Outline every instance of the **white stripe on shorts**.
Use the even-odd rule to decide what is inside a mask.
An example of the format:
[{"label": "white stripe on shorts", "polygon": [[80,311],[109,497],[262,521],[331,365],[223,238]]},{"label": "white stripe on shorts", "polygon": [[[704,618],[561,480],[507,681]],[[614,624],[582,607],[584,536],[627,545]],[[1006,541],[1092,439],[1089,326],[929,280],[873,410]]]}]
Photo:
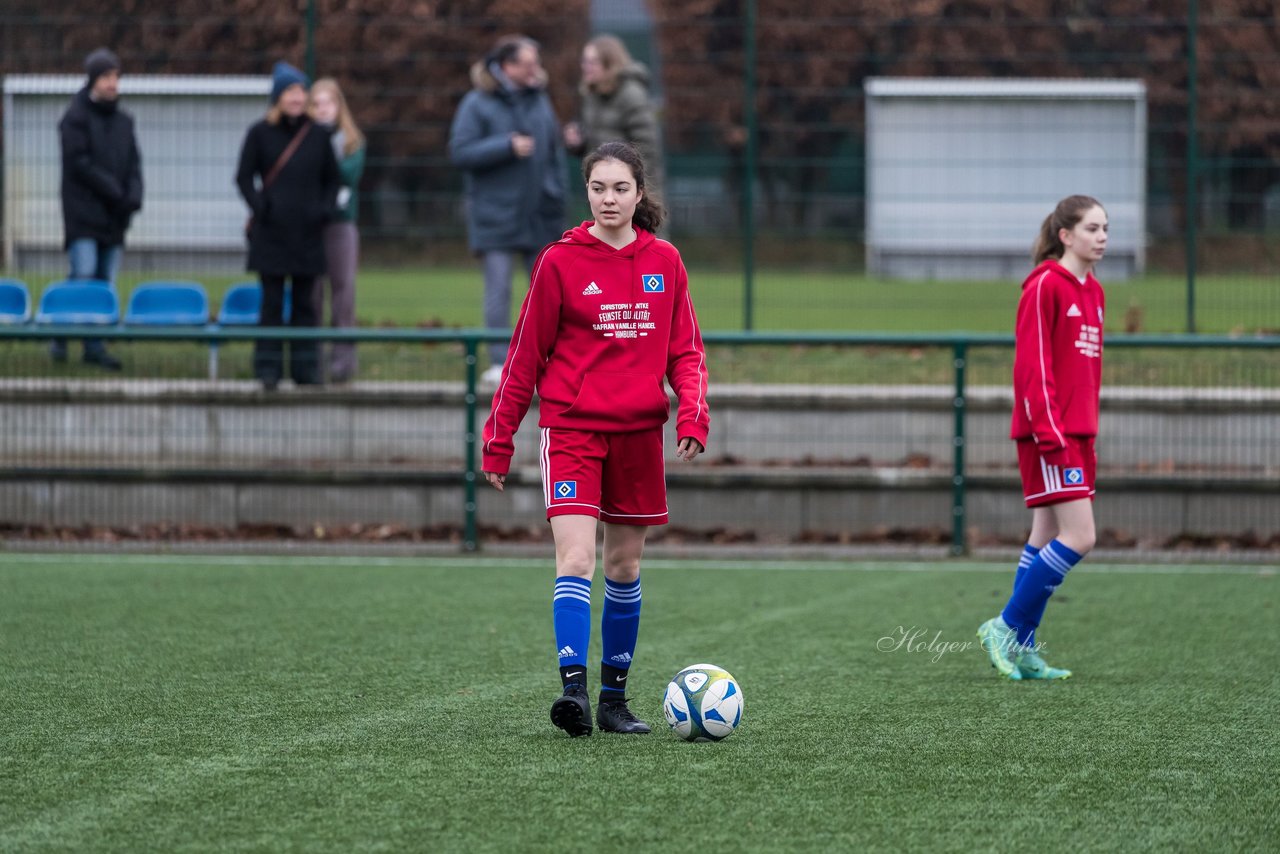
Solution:
[{"label": "white stripe on shorts", "polygon": [[1025,496],[1026,499],[1033,499],[1057,493],[1061,493],[1082,491],[1092,495],[1092,490],[1086,485],[1063,487],[1061,473],[1061,467],[1056,465],[1048,465],[1041,456],[1040,463],[1044,488],[1042,492]]},{"label": "white stripe on shorts", "polygon": [[548,509],[551,505],[551,484],[549,468],[549,446],[550,428],[543,427],[540,431],[539,463],[544,487],[544,503]]}]

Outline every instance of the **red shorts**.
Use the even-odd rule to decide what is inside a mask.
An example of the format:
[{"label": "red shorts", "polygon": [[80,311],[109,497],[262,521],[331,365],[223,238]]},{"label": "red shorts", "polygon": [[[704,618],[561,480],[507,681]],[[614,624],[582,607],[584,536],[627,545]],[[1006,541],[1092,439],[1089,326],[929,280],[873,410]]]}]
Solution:
[{"label": "red shorts", "polygon": [[659,427],[648,430],[625,433],[605,433],[541,427],[540,461],[548,519],[560,515],[589,515],[610,523],[642,526],[666,524],[668,519],[663,451],[663,429]]},{"label": "red shorts", "polygon": [[1027,507],[1046,506],[1095,496],[1096,456],[1093,437],[1083,438],[1067,437],[1067,462],[1061,465],[1051,465],[1044,461],[1037,444],[1034,440],[1018,440],[1017,445],[1019,466]]}]

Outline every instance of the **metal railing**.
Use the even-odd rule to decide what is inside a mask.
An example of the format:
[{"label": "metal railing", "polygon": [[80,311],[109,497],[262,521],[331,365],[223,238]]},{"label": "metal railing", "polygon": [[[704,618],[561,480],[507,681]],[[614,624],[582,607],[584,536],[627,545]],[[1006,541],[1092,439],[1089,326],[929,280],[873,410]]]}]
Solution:
[{"label": "metal railing", "polygon": [[[964,77],[980,79],[1141,79],[1148,84],[1146,199],[1150,268],[1181,279],[1179,329],[1213,331],[1206,309],[1222,306],[1206,274],[1230,271],[1266,278],[1276,271],[1275,233],[1280,224],[1280,164],[1275,149],[1276,117],[1249,107],[1264,100],[1268,68],[1274,64],[1275,16],[1266,3],[1199,9],[1200,4],[1157,4],[1129,14],[1025,7],[997,20],[977,9],[951,3],[945,15],[904,17],[890,5],[835,3],[804,13],[748,0],[706,12],[678,3],[607,0],[574,6],[540,0],[498,17],[482,7],[404,17],[393,3],[355,9],[307,0],[284,10],[270,3],[253,10],[171,7],[122,15],[83,0],[49,8],[0,11],[0,75],[79,75],[84,58],[108,33],[129,77],[139,75],[266,75],[278,58],[339,79],[370,144],[360,200],[363,256],[387,264],[467,259],[461,204],[462,176],[446,155],[450,119],[470,85],[467,68],[489,48],[495,33],[524,32],[541,42],[550,95],[563,122],[580,115],[578,59],[584,42],[597,32],[616,32],[653,73],[653,97],[661,113],[671,233],[688,259],[696,255],[741,274],[722,288],[740,305],[740,329],[766,326],[756,275],[796,264],[863,270],[867,188],[865,87],[868,77]],[[48,195],[38,202],[44,226],[22,216],[22,228],[50,271],[66,267],[56,213],[56,120],[66,101],[60,94],[28,136],[10,131],[1,142],[6,160],[31,152],[43,170],[7,180],[7,193],[27,188],[39,175]],[[150,180],[124,265],[143,263],[139,229],[182,203],[183,182]],[[163,149],[166,127],[144,124],[144,169],[165,163],[187,175],[202,167],[193,152]],[[1262,286],[1232,292],[1243,319],[1274,330],[1277,294]],[[230,182],[236,150],[234,142],[215,152],[217,184],[236,213],[225,237],[237,245],[242,210]],[[191,247],[203,245],[208,217],[189,215],[190,240],[172,249],[190,267],[164,270],[184,277],[200,274]],[[386,42],[374,51],[345,36],[370,26],[386,33]],[[1056,184],[1047,177],[1027,187],[1033,211],[1053,202],[1038,195]],[[1104,140],[1087,147],[1092,169],[1110,168]],[[1014,200],[978,189],[974,208]],[[215,105],[192,115],[214,127],[225,111]],[[1076,50],[1065,32],[1086,33],[1089,50]],[[926,156],[921,171],[950,161]],[[1027,221],[1026,244],[1033,239],[1036,221]]]},{"label": "metal railing", "polygon": [[[461,345],[463,397],[456,438],[463,463],[459,484],[462,549],[472,552],[480,547],[477,522],[478,449],[481,390],[478,386],[478,354],[481,343],[506,340],[509,333],[479,329],[441,330],[397,329],[377,330],[275,329],[241,328],[230,329],[148,328],[82,326],[55,328],[58,337],[147,342],[196,342],[209,346],[267,338],[289,341],[351,341],[365,344],[394,343]],[[1006,359],[1013,346],[1012,336],[961,334],[863,334],[819,333],[708,333],[703,337],[709,349],[729,348],[737,353],[766,346],[808,350],[823,348],[899,348],[911,351],[943,351],[950,354],[950,492],[949,552],[956,556],[971,552],[968,500],[974,483],[989,485],[990,478],[974,477],[968,454],[971,444],[971,361],[975,351],[999,351]],[[1245,380],[1241,390],[1272,401],[1270,412],[1280,413],[1280,337],[1136,336],[1111,335],[1106,342],[1109,355],[1118,360],[1122,351],[1167,351],[1187,354],[1230,353],[1267,360],[1262,380]],[[54,328],[30,325],[0,328],[0,345],[49,338]],[[1264,415],[1263,435],[1249,439],[1256,447],[1241,451],[1242,457],[1272,454],[1275,434],[1266,437],[1265,423],[1280,424],[1280,417]],[[1245,406],[1227,395],[1212,407],[1229,415]],[[1187,404],[1175,395],[1161,405],[1176,412]],[[1274,480],[1249,482],[1249,490],[1265,489],[1268,481],[1280,493],[1280,485]],[[983,403],[986,413],[1007,411],[1007,403]],[[1216,476],[1211,468],[1197,476],[1210,482]],[[1223,470],[1239,469],[1238,462],[1227,461]],[[1269,470],[1274,464],[1269,457],[1258,462]],[[1221,363],[1228,368],[1237,361],[1226,357]],[[712,361],[713,392],[717,371]],[[1188,358],[1189,367],[1204,359]],[[93,465],[84,466],[92,477]]]}]

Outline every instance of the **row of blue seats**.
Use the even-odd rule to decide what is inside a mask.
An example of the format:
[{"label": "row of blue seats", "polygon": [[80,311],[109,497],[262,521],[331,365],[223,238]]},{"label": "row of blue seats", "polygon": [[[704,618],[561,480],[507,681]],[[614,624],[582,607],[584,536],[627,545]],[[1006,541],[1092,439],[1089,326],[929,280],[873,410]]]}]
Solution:
[{"label": "row of blue seats", "polygon": [[[14,279],[0,279],[0,324],[24,324],[32,321],[44,325],[113,325],[121,322],[119,301],[113,284],[100,280],[66,280],[52,283],[43,291],[33,317],[30,292],[25,283]],[[157,282],[144,282],[131,291],[123,320],[126,325],[207,326],[211,319],[208,295],[203,286],[195,282]],[[219,325],[258,325],[261,304],[261,288],[258,282],[243,282],[231,286],[224,296],[214,322]],[[285,290],[284,317],[286,324],[290,314],[290,293]]]}]

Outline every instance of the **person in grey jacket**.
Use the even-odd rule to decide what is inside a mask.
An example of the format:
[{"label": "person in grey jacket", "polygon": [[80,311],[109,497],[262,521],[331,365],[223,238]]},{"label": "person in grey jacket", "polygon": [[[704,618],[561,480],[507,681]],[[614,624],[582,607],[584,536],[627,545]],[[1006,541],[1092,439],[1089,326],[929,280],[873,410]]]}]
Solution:
[{"label": "person in grey jacket", "polygon": [[[469,249],[481,259],[484,279],[484,324],[491,328],[509,329],[514,256],[519,253],[529,271],[540,249],[561,237],[565,226],[565,158],[559,122],[545,89],[546,77],[540,61],[540,48],[533,40],[520,35],[503,37],[471,70],[472,90],[464,97],[454,117],[448,142],[451,161],[463,170]],[[489,344],[490,367],[481,377],[487,383],[497,382],[506,354],[506,343]]]}]

